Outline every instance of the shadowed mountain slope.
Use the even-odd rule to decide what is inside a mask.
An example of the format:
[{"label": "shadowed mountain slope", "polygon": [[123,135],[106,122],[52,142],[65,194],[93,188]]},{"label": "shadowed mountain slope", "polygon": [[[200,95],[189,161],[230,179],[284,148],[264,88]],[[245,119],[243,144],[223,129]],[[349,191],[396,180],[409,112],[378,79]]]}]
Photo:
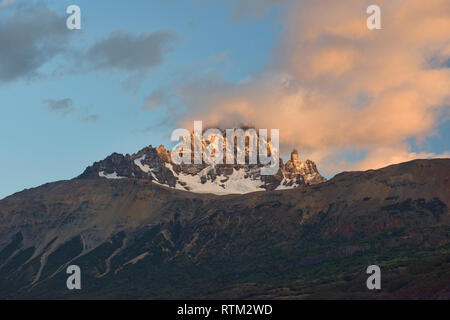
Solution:
[{"label": "shadowed mountain slope", "polygon": [[[157,185],[146,179],[78,179],[53,183],[13,195],[0,201],[0,298],[117,298],[121,299],[214,298],[291,298],[417,298],[450,299],[450,159],[414,161],[367,172],[345,172],[324,183],[287,190],[223,196],[192,193]],[[382,290],[375,292],[367,290],[365,269],[372,264],[380,265],[382,272]],[[66,287],[66,267],[73,264],[80,265],[82,272],[82,291],[69,291]]]}]

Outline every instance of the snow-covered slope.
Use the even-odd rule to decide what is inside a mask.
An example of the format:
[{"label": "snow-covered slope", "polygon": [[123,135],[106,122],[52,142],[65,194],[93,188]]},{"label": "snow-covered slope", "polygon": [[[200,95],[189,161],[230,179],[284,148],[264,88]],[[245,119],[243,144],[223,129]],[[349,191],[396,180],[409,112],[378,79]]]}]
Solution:
[{"label": "snow-covered slope", "polygon": [[149,146],[132,155],[123,155],[115,153],[105,159],[90,166],[77,179],[146,179],[151,180],[155,183],[181,190],[198,193],[210,193],[222,195],[227,194],[242,194],[261,191],[292,189],[302,185],[317,184],[325,181],[318,171],[315,163],[309,160],[304,162],[300,160],[296,151],[292,152],[290,160],[285,163],[280,159],[280,169],[274,176],[260,176],[261,165],[221,165],[211,166],[206,164],[196,165],[177,165],[172,162],[170,153],[162,146],[155,148]]}]

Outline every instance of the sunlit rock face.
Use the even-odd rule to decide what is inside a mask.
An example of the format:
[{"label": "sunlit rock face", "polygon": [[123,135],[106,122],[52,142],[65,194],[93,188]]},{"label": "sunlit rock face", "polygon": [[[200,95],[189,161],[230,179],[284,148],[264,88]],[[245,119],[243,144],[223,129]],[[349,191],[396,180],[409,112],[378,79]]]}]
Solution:
[{"label": "sunlit rock face", "polygon": [[[261,175],[262,164],[249,164],[249,139],[246,139],[245,150],[245,164],[237,164],[237,148],[234,155],[235,159],[234,164],[225,164],[211,165],[204,162],[200,164],[176,164],[172,161],[171,152],[163,146],[155,147],[149,146],[132,155],[123,155],[115,153],[103,160],[95,163],[76,179],[147,179],[159,184],[172,188],[198,193],[229,194],[242,194],[260,191],[269,191],[295,188],[299,186],[317,184],[327,181],[320,174],[315,163],[310,160],[300,161],[297,150],[292,151],[291,158],[285,165],[279,157],[279,169],[276,174],[267,176]],[[268,147],[269,152],[277,152],[269,142]],[[202,151],[209,145],[202,140]],[[226,138],[222,146],[226,151]]]}]

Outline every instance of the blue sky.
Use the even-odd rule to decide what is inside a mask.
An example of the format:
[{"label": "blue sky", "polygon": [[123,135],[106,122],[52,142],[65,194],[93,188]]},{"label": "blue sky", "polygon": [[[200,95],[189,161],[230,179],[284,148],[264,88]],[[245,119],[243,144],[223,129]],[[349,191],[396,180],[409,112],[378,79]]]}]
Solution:
[{"label": "blue sky", "polygon": [[[245,83],[264,72],[273,62],[285,28],[280,8],[276,6],[263,6],[253,11],[238,5],[239,1],[210,1],[204,0],[182,1],[164,1],[134,0],[130,1],[86,0],[30,1],[16,0],[7,5],[0,6],[0,44],[5,46],[0,52],[0,101],[2,116],[0,131],[0,198],[21,190],[57,180],[70,179],[82,173],[86,167],[114,152],[133,153],[148,145],[169,144],[170,134],[184,110],[183,101],[165,97],[160,102],[170,104],[169,108],[143,108],[147,97],[162,89],[174,88],[198,79],[219,79],[228,87]],[[133,68],[116,61],[103,68],[89,60],[89,52],[104,56],[110,54],[97,46],[119,33],[136,45],[144,37],[159,33],[167,35],[168,39],[162,44],[161,59],[156,59],[154,65]],[[406,142],[410,152],[442,154],[449,151],[450,127],[448,112],[444,112],[432,134],[407,137]],[[45,16],[57,24],[49,24],[48,33],[40,34],[36,28],[29,29],[30,22],[23,17],[24,12],[46,7]],[[66,8],[73,4],[79,5],[82,13],[82,30],[65,30]],[[343,149],[337,153],[351,163],[365,158],[369,147],[358,145],[352,150]],[[8,32],[19,32],[25,24],[25,29],[36,34],[33,38],[8,38]],[[26,70],[17,65],[12,80],[6,72],[15,60],[30,62]],[[27,56],[20,48],[45,52],[39,59]],[[131,45],[130,56],[136,56]],[[68,98],[70,103],[61,105]]]},{"label": "blue sky", "polygon": [[[49,75],[66,64],[65,57],[56,57],[38,69],[46,75],[36,79],[18,79],[12,82],[0,83],[0,103],[3,115],[0,130],[1,169],[0,198],[20,190],[56,180],[69,179],[78,175],[88,166],[114,152],[133,153],[148,145],[167,144],[175,122],[170,122],[164,110],[141,110],[142,102],[153,90],[194,73],[218,73],[229,81],[240,81],[263,66],[269,57],[273,41],[279,31],[276,9],[259,20],[237,21],[230,18],[230,8],[223,1],[214,6],[204,1],[153,1],[143,0],[126,2],[101,0],[93,1],[57,1],[36,2],[66,17],[66,7],[76,3],[82,11],[82,30],[71,30],[70,46],[74,51],[84,50],[95,42],[106,37],[112,32],[119,30],[132,34],[142,34],[165,30],[172,32],[175,38],[173,47],[163,58],[163,62],[149,70],[130,89],[127,83],[134,74],[112,70],[89,70],[66,72],[59,76]],[[57,100],[72,98],[74,110],[66,115],[52,112],[43,101],[49,99]],[[20,10],[14,4],[0,9],[0,19],[8,19],[14,10]],[[90,115],[97,117],[96,121],[83,121],[82,118]],[[152,126],[168,120],[167,125],[151,130]]]}]

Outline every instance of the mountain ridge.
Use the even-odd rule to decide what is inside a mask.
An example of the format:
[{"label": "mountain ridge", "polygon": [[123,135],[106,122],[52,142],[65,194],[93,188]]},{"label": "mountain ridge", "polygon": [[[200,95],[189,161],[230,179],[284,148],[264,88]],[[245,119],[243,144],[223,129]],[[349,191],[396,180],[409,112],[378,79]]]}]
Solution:
[{"label": "mountain ridge", "polygon": [[[217,195],[193,193],[161,186],[145,179],[77,179],[53,183],[19,193],[0,201],[0,296],[10,298],[158,298],[227,298],[262,297],[279,299],[287,296],[328,298],[332,296],[368,298],[372,297],[439,298],[448,297],[450,257],[449,253],[450,159],[417,160],[376,170],[343,173],[324,183],[287,190],[251,193],[243,195]],[[385,277],[395,283],[408,276],[403,268],[411,269],[411,283],[398,292],[392,287],[376,297],[365,289],[364,272],[368,262],[379,263],[386,272]],[[68,292],[65,288],[65,267],[68,263],[80,265],[83,271],[84,290],[78,293]],[[426,270],[414,271],[414,265],[440,263]],[[316,286],[313,281],[323,281],[323,286]],[[159,289],[155,293],[146,287]]]},{"label": "mountain ridge", "polygon": [[179,165],[172,162],[170,152],[162,145],[155,148],[151,146],[144,148],[133,155],[114,153],[102,160],[97,162],[90,166],[80,175],[75,179],[120,179],[129,178],[148,179],[157,183],[177,189],[200,193],[233,194],[241,194],[258,191],[295,188],[301,185],[316,184],[326,181],[320,174],[315,163],[311,160],[301,161],[296,150],[291,153],[291,159],[285,163],[279,158],[279,169],[276,174],[269,176],[261,176],[260,171],[263,166],[258,164],[223,164],[212,166],[205,163],[199,164],[183,164]]}]

